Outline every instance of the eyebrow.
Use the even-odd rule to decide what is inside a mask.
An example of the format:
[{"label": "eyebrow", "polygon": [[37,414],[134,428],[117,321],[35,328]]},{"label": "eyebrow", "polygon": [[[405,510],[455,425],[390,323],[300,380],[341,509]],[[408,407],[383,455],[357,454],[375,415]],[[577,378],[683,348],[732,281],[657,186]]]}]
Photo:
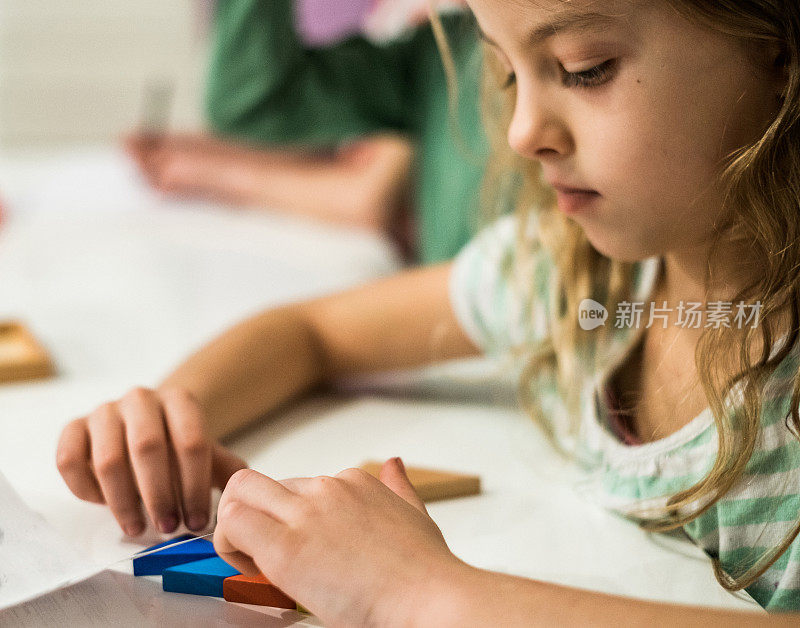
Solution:
[{"label": "eyebrow", "polygon": [[[599,30],[602,26],[606,26],[616,22],[616,18],[608,14],[593,12],[585,13],[571,13],[558,15],[530,31],[525,37],[526,44],[533,46],[540,44],[549,38],[565,31],[584,31]],[[477,25],[479,38],[496,48],[500,46],[493,40]]]}]

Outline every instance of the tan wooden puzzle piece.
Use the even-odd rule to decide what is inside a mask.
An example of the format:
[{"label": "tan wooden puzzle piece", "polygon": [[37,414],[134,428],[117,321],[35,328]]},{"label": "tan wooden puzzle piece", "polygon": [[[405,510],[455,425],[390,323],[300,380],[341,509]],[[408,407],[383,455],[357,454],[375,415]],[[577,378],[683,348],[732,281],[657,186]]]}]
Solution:
[{"label": "tan wooden puzzle piece", "polygon": [[[426,502],[479,494],[481,489],[479,476],[408,466],[406,470],[409,479],[422,500]],[[360,468],[378,478],[382,463],[374,461],[363,462]]]},{"label": "tan wooden puzzle piece", "polygon": [[5,383],[37,379],[52,376],[55,371],[50,357],[28,329],[18,321],[0,322],[0,384]]}]

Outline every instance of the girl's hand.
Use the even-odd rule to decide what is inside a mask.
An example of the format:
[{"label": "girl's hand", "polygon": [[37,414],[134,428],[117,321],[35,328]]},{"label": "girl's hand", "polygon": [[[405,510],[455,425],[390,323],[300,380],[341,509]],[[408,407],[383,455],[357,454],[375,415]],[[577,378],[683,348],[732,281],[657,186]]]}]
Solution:
[{"label": "girl's hand", "polygon": [[328,625],[384,625],[408,622],[401,613],[420,612],[440,585],[451,586],[453,576],[465,565],[450,552],[439,529],[429,516],[406,476],[401,460],[396,458],[384,463],[379,481],[360,469],[348,469],[333,477],[300,478],[278,482],[251,470],[240,471],[232,477],[221,498],[214,540],[215,548],[222,558],[246,574],[262,573],[278,587],[314,612]]},{"label": "girl's hand", "polygon": [[117,401],[104,404],[87,416],[71,421],[62,431],[57,450],[57,466],[68,487],[78,498],[97,503],[107,503],[126,535],[136,536],[144,531],[145,526],[140,503],[161,532],[173,532],[182,519],[191,530],[200,530],[208,524],[211,486],[222,488],[236,471],[247,466],[243,461],[207,437],[204,429],[203,412],[190,393],[182,389],[151,390],[137,387]]}]

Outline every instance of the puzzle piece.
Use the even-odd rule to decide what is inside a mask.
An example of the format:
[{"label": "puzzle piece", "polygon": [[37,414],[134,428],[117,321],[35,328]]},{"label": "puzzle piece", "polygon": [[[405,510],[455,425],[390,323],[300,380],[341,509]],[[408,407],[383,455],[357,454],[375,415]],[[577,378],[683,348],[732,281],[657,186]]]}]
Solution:
[{"label": "puzzle piece", "polygon": [[223,597],[223,584],[225,579],[239,574],[239,572],[219,557],[214,557],[165,569],[162,574],[162,587],[164,591],[218,597]]},{"label": "puzzle piece", "polygon": [[19,322],[12,321],[0,323],[0,383],[29,380],[48,377],[54,374],[54,369],[51,359],[45,350],[36,340],[29,330]]},{"label": "puzzle piece", "polygon": [[230,602],[234,602],[290,609],[296,609],[296,602],[271,583],[267,578],[262,575],[253,577],[241,575],[237,575],[225,579],[223,583],[223,598]]},{"label": "puzzle piece", "polygon": [[[133,568],[135,576],[152,575],[160,575],[167,568],[214,557],[217,555],[211,542],[205,539],[198,539],[194,541],[166,549],[162,551],[137,558],[133,558]],[[169,545],[173,543],[195,537],[190,534],[186,534],[148,548],[145,552]]]},{"label": "puzzle piece", "polygon": [[[425,502],[479,494],[481,490],[479,476],[448,472],[416,467],[406,467],[406,472],[411,483],[414,487],[421,499]],[[379,475],[382,463],[374,461],[369,461],[362,464],[360,468],[377,478]]]}]

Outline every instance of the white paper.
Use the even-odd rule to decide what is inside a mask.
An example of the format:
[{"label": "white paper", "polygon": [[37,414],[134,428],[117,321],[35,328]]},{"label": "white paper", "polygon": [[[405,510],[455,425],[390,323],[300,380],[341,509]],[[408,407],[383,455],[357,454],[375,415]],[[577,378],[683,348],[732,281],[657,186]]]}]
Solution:
[{"label": "white paper", "polygon": [[140,626],[147,625],[145,617],[127,595],[120,593],[120,579],[127,576],[116,572],[106,571],[74,586],[62,587],[22,604],[0,611],[0,625],[6,625],[18,628],[61,628],[66,625],[88,627],[113,626]]},{"label": "white paper", "polygon": [[105,565],[87,565],[85,560],[40,516],[27,507],[0,472],[0,609],[4,609],[68,585],[87,579],[103,570]]}]

